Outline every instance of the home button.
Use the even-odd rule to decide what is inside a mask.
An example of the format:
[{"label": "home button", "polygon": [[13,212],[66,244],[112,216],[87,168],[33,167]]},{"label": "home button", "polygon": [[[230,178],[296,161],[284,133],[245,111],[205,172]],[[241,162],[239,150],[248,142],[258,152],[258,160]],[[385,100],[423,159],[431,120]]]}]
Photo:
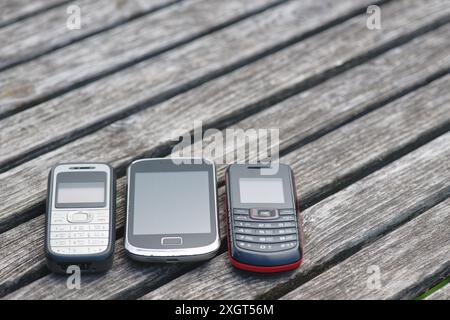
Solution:
[{"label": "home button", "polygon": [[183,239],[180,237],[164,237],[162,238],[161,239],[161,245],[182,245],[183,243]]}]

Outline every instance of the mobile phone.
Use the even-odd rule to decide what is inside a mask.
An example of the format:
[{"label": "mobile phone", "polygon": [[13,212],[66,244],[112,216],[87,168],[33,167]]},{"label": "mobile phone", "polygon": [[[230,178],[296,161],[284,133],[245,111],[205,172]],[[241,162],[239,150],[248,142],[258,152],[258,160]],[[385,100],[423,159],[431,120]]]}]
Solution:
[{"label": "mobile phone", "polygon": [[303,243],[300,217],[293,174],[289,166],[277,163],[278,170],[270,170],[271,174],[265,174],[263,170],[274,169],[272,164],[268,164],[234,164],[229,166],[226,171],[226,193],[227,229],[228,255],[232,265],[240,269],[256,272],[280,272],[295,269],[300,265],[303,258]]},{"label": "mobile phone", "polygon": [[109,165],[102,163],[66,163],[57,165],[50,170],[48,181],[48,187],[45,240],[45,249],[47,264],[50,270],[56,273],[66,273],[68,267],[74,265],[78,266],[82,272],[102,272],[107,270],[112,266],[115,240],[115,178],[113,169]]},{"label": "mobile phone", "polygon": [[216,173],[214,163],[205,159],[177,158],[165,159],[143,159],[133,162],[128,169],[127,211],[125,245],[126,250],[130,257],[140,261],[163,262],[181,262],[205,260],[214,256],[220,247],[218,220],[216,185]]}]

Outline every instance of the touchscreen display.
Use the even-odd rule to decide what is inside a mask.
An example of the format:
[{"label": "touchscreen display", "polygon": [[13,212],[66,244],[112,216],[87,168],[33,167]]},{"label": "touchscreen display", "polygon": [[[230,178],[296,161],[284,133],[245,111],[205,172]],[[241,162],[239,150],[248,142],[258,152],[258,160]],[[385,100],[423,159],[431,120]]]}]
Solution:
[{"label": "touchscreen display", "polygon": [[183,172],[138,172],[135,174],[134,197],[134,213],[133,234],[140,235],[177,234],[207,233],[211,233],[210,197],[212,197],[210,190],[208,172],[204,171],[185,171]]},{"label": "touchscreen display", "polygon": [[283,186],[283,182],[281,178],[240,178],[239,181],[240,197],[241,203],[285,203],[285,200]]},{"label": "touchscreen display", "polygon": [[57,202],[61,204],[76,203],[101,203],[105,202],[105,187],[104,183],[100,182],[62,182],[58,184]]}]

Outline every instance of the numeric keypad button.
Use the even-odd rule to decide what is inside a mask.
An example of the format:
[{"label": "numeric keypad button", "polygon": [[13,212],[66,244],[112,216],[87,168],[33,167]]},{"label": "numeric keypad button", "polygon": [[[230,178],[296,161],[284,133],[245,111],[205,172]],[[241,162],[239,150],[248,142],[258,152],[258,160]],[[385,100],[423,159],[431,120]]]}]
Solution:
[{"label": "numeric keypad button", "polygon": [[247,235],[237,234],[236,236],[236,240],[243,241],[247,241],[252,242],[256,241],[256,237],[255,236]]},{"label": "numeric keypad button", "polygon": [[51,246],[54,247],[66,247],[70,245],[70,240],[66,239],[63,240],[59,239],[51,239],[50,242]]},{"label": "numeric keypad button", "polygon": [[54,225],[68,224],[67,217],[67,213],[65,212],[52,212],[51,215],[51,224]]},{"label": "numeric keypad button", "polygon": [[89,230],[94,231],[108,231],[109,229],[109,225],[107,224],[94,224],[90,225],[90,226]]},{"label": "numeric keypad button", "polygon": [[294,215],[283,215],[285,216],[281,216],[276,220],[281,221],[296,221],[296,219]]},{"label": "numeric keypad button", "polygon": [[255,235],[257,230],[256,229],[240,228],[235,228],[235,233],[244,234]]},{"label": "numeric keypad button", "polygon": [[71,239],[70,242],[70,246],[74,247],[77,246],[87,246],[88,244],[88,239]]},{"label": "numeric keypad button", "polygon": [[51,233],[50,234],[50,238],[53,239],[69,239],[71,234],[68,232],[53,232]]},{"label": "numeric keypad button", "polygon": [[69,225],[51,225],[51,232],[63,232],[70,231],[71,226]]},{"label": "numeric keypad button", "polygon": [[97,212],[93,213],[93,216],[92,223],[99,224],[104,224],[109,223],[109,214],[108,212],[104,212],[100,211],[102,212]]},{"label": "numeric keypad button", "polygon": [[239,221],[235,221],[234,224],[237,227],[243,227],[248,228],[255,227],[255,225],[253,223],[249,222]]},{"label": "numeric keypad button", "polygon": [[108,238],[109,235],[107,231],[92,231],[88,233],[90,239],[91,238]]},{"label": "numeric keypad button", "polygon": [[261,236],[257,238],[257,242],[264,243],[271,243],[275,242],[275,237],[271,236],[262,236],[261,238]]},{"label": "numeric keypad button", "polygon": [[234,209],[233,212],[236,215],[249,215],[249,210],[247,209]]},{"label": "numeric keypad button", "polygon": [[257,231],[256,229],[256,234],[259,235],[272,235],[276,234],[276,230],[272,229],[258,229]]},{"label": "numeric keypad button", "polygon": [[52,251],[59,254],[69,254],[70,252],[70,248],[66,247],[52,247]]},{"label": "numeric keypad button", "polygon": [[294,248],[297,244],[297,242],[296,241],[292,241],[290,242],[282,243],[278,244],[280,249],[281,250],[285,250]]},{"label": "numeric keypad button", "polygon": [[97,246],[107,245],[108,243],[108,239],[89,239],[88,241],[88,245]]},{"label": "numeric keypad button", "polygon": [[247,215],[234,215],[234,219],[235,221],[250,222],[251,220],[251,218]]},{"label": "numeric keypad button", "polygon": [[237,246],[244,249],[251,250],[255,250],[258,245],[254,243],[247,242],[241,241],[237,241]]},{"label": "numeric keypad button", "polygon": [[106,246],[103,246],[99,247],[88,247],[89,251],[90,252],[87,252],[91,254],[98,253],[105,251],[107,247]]},{"label": "numeric keypad button", "polygon": [[286,228],[291,228],[296,227],[297,223],[296,225],[296,222],[284,222],[283,225],[284,223],[283,227]]},{"label": "numeric keypad button", "polygon": [[276,229],[275,232],[276,235],[280,235],[295,234],[297,233],[297,230],[294,228],[288,228],[286,229]]},{"label": "numeric keypad button", "polygon": [[90,230],[90,226],[88,225],[71,225],[70,227],[70,231],[77,231],[81,232],[84,231],[88,231]]},{"label": "numeric keypad button", "polygon": [[279,209],[279,214],[280,216],[287,215],[295,215],[295,211],[291,209],[281,209],[280,211]]},{"label": "numeric keypad button", "polygon": [[78,255],[82,255],[91,253],[89,251],[89,247],[70,247],[69,249],[71,254]]}]

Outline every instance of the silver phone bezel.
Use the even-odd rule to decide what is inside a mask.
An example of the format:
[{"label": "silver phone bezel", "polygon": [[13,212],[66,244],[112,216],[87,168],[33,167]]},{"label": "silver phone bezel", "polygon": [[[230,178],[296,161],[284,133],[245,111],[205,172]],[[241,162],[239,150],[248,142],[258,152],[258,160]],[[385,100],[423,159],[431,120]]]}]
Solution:
[{"label": "silver phone bezel", "polygon": [[[192,257],[194,261],[196,257],[206,255],[213,253],[219,249],[221,241],[220,242],[217,196],[217,188],[214,194],[214,203],[215,213],[214,217],[215,221],[215,240],[210,244],[205,246],[179,249],[174,248],[168,249],[153,249],[136,247],[129,243],[128,237],[129,223],[129,216],[130,212],[129,209],[130,189],[128,186],[127,191],[127,207],[125,233],[125,248],[132,256],[139,256],[150,261],[152,257],[157,258]],[[173,158],[172,159],[181,161],[186,160],[202,160],[212,165],[213,167],[213,179],[217,184],[215,163],[209,159],[203,158],[184,158]],[[141,159],[133,161],[127,168],[127,185],[130,186],[130,169],[133,164],[144,161],[155,161],[166,160],[169,158],[154,158],[150,159]]]},{"label": "silver phone bezel", "polygon": [[[111,220],[115,217],[111,211],[112,190],[110,188],[112,180],[111,169],[107,164],[83,162],[77,163],[72,163],[57,164],[53,169],[50,179],[51,195],[50,194],[51,201],[48,207],[47,218],[48,220],[47,225],[48,225],[46,245],[49,253],[56,256],[62,256],[71,257],[71,254],[61,254],[54,252],[50,243],[50,234],[52,233],[51,228],[52,224],[51,221],[53,212],[68,212],[76,210],[85,211],[89,210],[94,211],[110,211],[110,229],[114,225]],[[99,172],[105,172],[107,177],[106,182],[106,199],[104,207],[96,208],[75,207],[65,208],[56,208],[56,190],[57,186],[56,182],[56,178],[59,173],[68,172],[75,172],[90,172],[94,171]],[[94,256],[108,252],[113,244],[113,240],[111,236],[113,230],[109,230],[108,244],[104,252],[92,254],[81,254],[81,256]],[[88,169],[70,169],[76,167],[92,167]],[[85,223],[89,225],[89,222]]]}]

